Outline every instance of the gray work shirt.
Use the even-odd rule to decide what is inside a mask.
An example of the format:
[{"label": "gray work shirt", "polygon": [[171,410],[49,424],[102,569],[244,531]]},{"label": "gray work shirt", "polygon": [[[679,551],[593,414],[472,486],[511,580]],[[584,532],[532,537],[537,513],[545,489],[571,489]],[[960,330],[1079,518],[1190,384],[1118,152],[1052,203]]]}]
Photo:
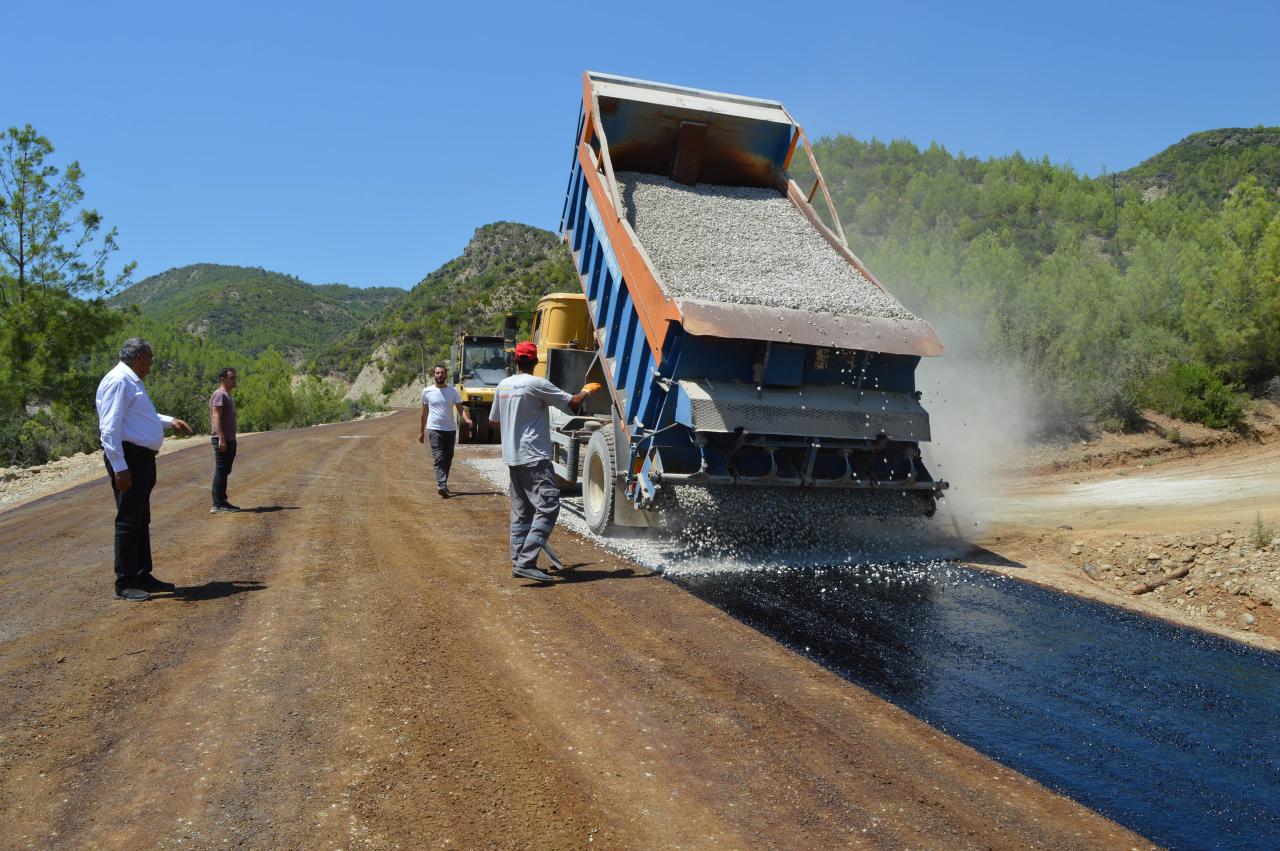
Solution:
[{"label": "gray work shirt", "polygon": [[567,411],[572,397],[546,379],[519,372],[502,380],[497,387],[495,399],[490,412],[490,422],[501,425],[502,461],[509,466],[521,466],[552,458],[548,408],[553,405]]}]

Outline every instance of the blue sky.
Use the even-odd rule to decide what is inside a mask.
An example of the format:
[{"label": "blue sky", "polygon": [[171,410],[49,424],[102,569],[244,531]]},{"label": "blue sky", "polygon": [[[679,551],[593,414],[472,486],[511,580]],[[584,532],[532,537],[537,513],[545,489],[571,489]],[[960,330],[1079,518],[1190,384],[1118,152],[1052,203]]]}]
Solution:
[{"label": "blue sky", "polygon": [[168,3],[30,3],[5,10],[7,80],[0,88],[0,123],[34,125],[57,146],[57,161],[80,160],[89,202],[120,230],[120,260],[137,259],[135,280],[189,262],[217,262],[261,266],[312,281],[409,286],[461,251],[476,227],[498,219],[556,228],[584,68],[781,100],[810,134],[907,139],[985,157],[1017,152],[1073,165],[1086,174],[1128,168],[1192,132],[1222,126],[1280,125],[1280,4],[1268,3],[904,3],[697,4],[461,3],[442,10],[425,3]]}]

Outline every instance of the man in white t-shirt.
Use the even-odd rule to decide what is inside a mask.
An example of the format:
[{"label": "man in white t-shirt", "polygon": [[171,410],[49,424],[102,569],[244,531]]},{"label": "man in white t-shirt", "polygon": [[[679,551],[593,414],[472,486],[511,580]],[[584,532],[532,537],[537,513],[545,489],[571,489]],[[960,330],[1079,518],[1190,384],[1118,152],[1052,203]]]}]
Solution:
[{"label": "man in white t-shirt", "polygon": [[453,458],[456,439],[456,428],[452,409],[456,408],[467,428],[472,428],[472,423],[468,413],[462,403],[462,398],[456,388],[447,384],[447,368],[440,363],[433,368],[433,384],[423,388],[419,443],[429,441],[432,451],[439,496],[449,498],[448,477]]}]

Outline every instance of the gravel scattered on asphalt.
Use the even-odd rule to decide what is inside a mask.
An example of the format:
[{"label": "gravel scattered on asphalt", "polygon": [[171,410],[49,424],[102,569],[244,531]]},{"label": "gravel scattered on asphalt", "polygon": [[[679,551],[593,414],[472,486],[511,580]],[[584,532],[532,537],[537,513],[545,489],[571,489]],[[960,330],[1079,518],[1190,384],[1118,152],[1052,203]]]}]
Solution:
[{"label": "gravel scattered on asphalt", "polygon": [[[916,518],[881,519],[848,515],[851,494],[766,488],[717,489],[683,484],[656,512],[662,528],[652,530],[623,528],[606,537],[594,535],[584,519],[581,495],[565,492],[558,523],[614,553],[656,572],[672,575],[846,565],[873,572],[886,571],[904,581],[950,568],[969,546],[946,535],[927,520]],[[507,467],[497,458],[468,458],[468,463],[495,485],[505,490],[508,483]]]},{"label": "gravel scattered on asphalt", "polygon": [[785,196],[770,188],[706,185],[686,186],[656,175],[623,171],[616,174],[624,212],[671,296],[720,302],[769,306],[836,314],[908,319],[917,318],[837,253]]}]

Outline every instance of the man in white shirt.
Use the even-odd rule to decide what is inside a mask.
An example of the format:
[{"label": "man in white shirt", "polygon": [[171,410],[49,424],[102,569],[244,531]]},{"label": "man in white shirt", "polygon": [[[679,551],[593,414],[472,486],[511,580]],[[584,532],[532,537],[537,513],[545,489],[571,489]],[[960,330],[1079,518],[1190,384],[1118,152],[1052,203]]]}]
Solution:
[{"label": "man in white shirt", "polygon": [[114,542],[115,594],[118,598],[131,601],[147,600],[153,591],[172,591],[176,586],[153,577],[149,533],[150,513],[149,498],[156,481],[156,456],[162,445],[165,427],[190,433],[191,429],[185,421],[166,415],[158,414],[143,385],[143,380],[151,370],[153,354],[150,344],[141,338],[131,338],[122,345],[119,356],[120,362],[100,381],[95,397],[105,464],[112,482],[117,510]]},{"label": "man in white shirt", "polygon": [[498,385],[490,416],[491,425],[500,425],[503,462],[508,465],[510,478],[509,495],[511,504],[510,549],[512,576],[552,582],[552,577],[537,567],[538,555],[545,549],[560,510],[560,492],[552,469],[549,410],[552,405],[565,410],[578,411],[588,397],[599,385],[589,384],[573,397],[549,381],[531,374],[538,361],[537,347],[527,340],[515,346],[516,374],[506,378]]},{"label": "man in white shirt", "polygon": [[455,387],[447,384],[447,368],[440,363],[433,368],[433,384],[423,388],[419,442],[429,439],[432,452],[439,496],[449,498],[448,477],[453,458],[456,439],[456,426],[453,416],[454,407],[468,428],[472,428],[472,422],[462,402],[461,396]]}]

